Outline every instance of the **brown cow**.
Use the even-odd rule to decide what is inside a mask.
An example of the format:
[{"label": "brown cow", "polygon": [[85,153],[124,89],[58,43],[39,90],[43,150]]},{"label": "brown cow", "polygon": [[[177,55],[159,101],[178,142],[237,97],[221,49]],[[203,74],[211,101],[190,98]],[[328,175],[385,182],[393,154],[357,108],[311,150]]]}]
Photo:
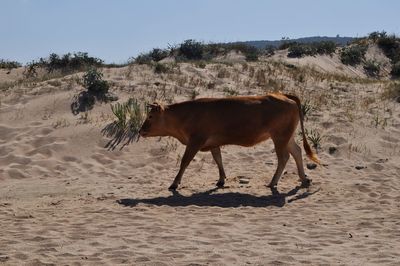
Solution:
[{"label": "brown cow", "polygon": [[171,136],[179,140],[183,144],[187,146],[181,161],[180,169],[169,189],[174,191],[180,183],[185,170],[198,151],[210,151],[219,169],[219,180],[216,186],[223,187],[226,177],[222,162],[220,146],[232,144],[249,147],[268,139],[272,138],[278,158],[278,165],[272,180],[268,186],[272,188],[276,186],[287,162],[290,154],[294,157],[302,184],[307,185],[310,181],[306,177],[304,172],[301,149],[295,142],[294,137],[299,120],[301,126],[304,148],[308,157],[318,163],[318,159],[312,151],[305,136],[300,101],[296,96],[275,93],[262,96],[237,97],[225,98],[204,98],[163,106],[159,104],[152,104],[146,120],[140,130],[140,135],[144,137],[159,136]]}]

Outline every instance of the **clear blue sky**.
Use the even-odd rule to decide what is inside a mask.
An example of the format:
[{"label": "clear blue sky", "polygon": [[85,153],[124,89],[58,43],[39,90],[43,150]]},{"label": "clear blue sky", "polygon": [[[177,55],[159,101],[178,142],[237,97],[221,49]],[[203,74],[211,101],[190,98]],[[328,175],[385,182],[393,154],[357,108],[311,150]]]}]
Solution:
[{"label": "clear blue sky", "polygon": [[390,33],[400,34],[400,0],[332,0],[328,1],[318,0],[278,0],[274,1],[262,0],[113,0],[0,0],[0,58],[25,62],[48,56],[50,52],[61,53],[82,51],[103,59],[107,62],[121,63],[131,57],[155,47],[166,48],[168,44],[176,44],[188,39],[217,42],[256,40],[280,40],[283,36],[293,38],[319,35],[324,36],[363,36],[372,31],[385,30]]}]

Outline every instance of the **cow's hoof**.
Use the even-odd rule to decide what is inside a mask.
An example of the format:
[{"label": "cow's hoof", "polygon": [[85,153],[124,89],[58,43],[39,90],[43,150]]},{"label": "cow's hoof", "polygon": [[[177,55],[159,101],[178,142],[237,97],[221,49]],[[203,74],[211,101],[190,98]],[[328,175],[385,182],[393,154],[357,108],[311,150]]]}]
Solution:
[{"label": "cow's hoof", "polygon": [[266,186],[268,187],[272,189],[273,189],[277,187],[277,184],[270,183]]},{"label": "cow's hoof", "polygon": [[301,186],[302,187],[309,187],[311,184],[312,180],[307,178],[306,177],[303,181],[302,179]]},{"label": "cow's hoof", "polygon": [[223,188],[225,183],[224,181],[218,181],[216,185],[218,188]]},{"label": "cow's hoof", "polygon": [[177,191],[175,190],[179,187],[177,185],[173,184],[167,189],[171,191]]}]

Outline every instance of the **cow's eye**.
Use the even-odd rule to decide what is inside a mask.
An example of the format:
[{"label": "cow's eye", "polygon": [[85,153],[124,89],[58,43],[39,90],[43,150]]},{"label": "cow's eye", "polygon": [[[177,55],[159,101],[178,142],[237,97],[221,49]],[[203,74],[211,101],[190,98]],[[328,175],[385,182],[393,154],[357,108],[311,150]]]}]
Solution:
[{"label": "cow's eye", "polygon": [[147,118],[152,119],[152,115],[151,115]]}]

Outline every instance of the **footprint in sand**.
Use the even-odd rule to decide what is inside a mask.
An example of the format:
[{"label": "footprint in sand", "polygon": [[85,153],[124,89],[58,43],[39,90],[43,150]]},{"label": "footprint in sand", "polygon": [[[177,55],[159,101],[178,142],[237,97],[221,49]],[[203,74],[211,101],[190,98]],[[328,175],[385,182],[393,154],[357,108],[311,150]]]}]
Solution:
[{"label": "footprint in sand", "polygon": [[105,157],[104,155],[100,154],[95,154],[90,157],[94,159],[101,164],[109,164],[113,163],[113,161],[106,158]]},{"label": "footprint in sand", "polygon": [[50,147],[48,146],[41,146],[43,147],[36,148],[26,153],[27,156],[33,156],[38,154],[41,155],[46,158],[50,158],[52,155],[52,151]]},{"label": "footprint in sand", "polygon": [[0,165],[4,164],[5,165],[13,164],[22,165],[24,166],[30,164],[32,160],[30,158],[21,156],[16,156],[12,154],[10,154],[2,158],[2,163],[0,163]]},{"label": "footprint in sand", "polygon": [[384,168],[384,166],[378,163],[372,163],[368,165],[368,167],[376,171],[382,171]]},{"label": "footprint in sand", "polygon": [[78,160],[78,158],[71,156],[70,156],[66,155],[68,156],[63,156],[62,159],[63,161],[68,162],[77,162]]},{"label": "footprint in sand", "polygon": [[55,130],[51,128],[44,128],[40,130],[40,135],[41,133],[44,137],[45,136],[49,134]]},{"label": "footprint in sand", "polygon": [[15,179],[23,179],[27,177],[19,170],[17,169],[9,169],[11,170],[7,170],[7,173],[10,178]]},{"label": "footprint in sand", "polygon": [[347,143],[347,140],[343,137],[331,135],[326,137],[327,141],[328,141],[336,145],[337,146]]},{"label": "footprint in sand", "polygon": [[384,140],[388,142],[394,143],[398,143],[399,141],[398,139],[390,136],[383,136],[381,137],[383,141]]},{"label": "footprint in sand", "polygon": [[42,122],[34,121],[36,122],[32,122],[28,125],[33,126],[40,126],[44,124]]},{"label": "footprint in sand", "polygon": [[2,139],[7,140],[12,138],[16,134],[15,129],[0,125],[0,135]]}]

